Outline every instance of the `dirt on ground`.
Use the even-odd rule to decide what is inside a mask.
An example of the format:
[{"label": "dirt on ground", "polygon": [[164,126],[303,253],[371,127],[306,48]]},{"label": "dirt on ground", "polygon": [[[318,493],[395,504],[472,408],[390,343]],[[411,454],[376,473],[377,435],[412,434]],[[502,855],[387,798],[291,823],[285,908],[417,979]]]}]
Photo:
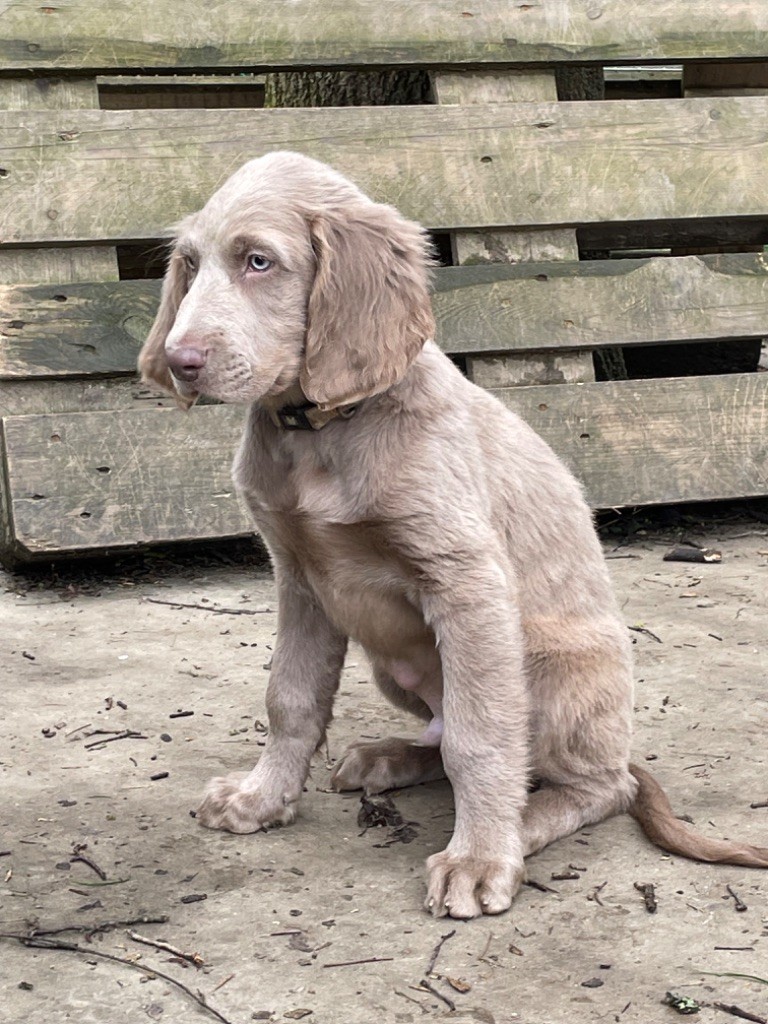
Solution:
[{"label": "dirt on ground", "polygon": [[[72,568],[28,575],[0,574],[0,736],[0,1020],[20,1024],[167,1022],[306,1020],[308,1024],[421,1021],[430,1018],[498,1024],[651,1024],[675,1020],[687,1004],[669,1005],[667,993],[695,1001],[701,1022],[768,1018],[768,872],[687,862],[652,847],[626,815],[584,830],[528,860],[529,882],[503,916],[467,922],[431,919],[423,910],[425,857],[446,844],[454,819],[450,786],[442,781],[391,794],[398,817],[361,808],[360,795],[329,792],[330,766],[352,740],[418,732],[418,726],[379,697],[360,651],[350,651],[327,749],[316,755],[298,821],[288,828],[248,837],[205,831],[190,814],[209,776],[253,766],[265,737],[264,696],[276,625],[274,585],[267,566],[236,553],[225,558],[148,556],[125,569]],[[768,844],[767,676],[768,528],[746,519],[693,530],[693,542],[723,552],[720,563],[663,562],[680,531],[634,530],[631,537],[606,535],[606,551],[636,654],[636,758],[663,782],[678,813],[688,815],[704,833]]]}]

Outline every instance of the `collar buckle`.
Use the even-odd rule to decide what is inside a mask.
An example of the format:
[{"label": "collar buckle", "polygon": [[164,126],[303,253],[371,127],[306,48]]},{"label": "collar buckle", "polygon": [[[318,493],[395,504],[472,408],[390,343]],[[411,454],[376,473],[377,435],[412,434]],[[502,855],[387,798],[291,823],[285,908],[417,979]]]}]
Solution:
[{"label": "collar buckle", "polygon": [[275,411],[273,419],[276,424],[288,431],[305,430],[311,430],[318,431],[331,421],[338,418],[347,420],[354,416],[359,407],[357,404],[338,407],[333,409],[322,411],[313,402],[309,402],[296,406],[287,405]]}]

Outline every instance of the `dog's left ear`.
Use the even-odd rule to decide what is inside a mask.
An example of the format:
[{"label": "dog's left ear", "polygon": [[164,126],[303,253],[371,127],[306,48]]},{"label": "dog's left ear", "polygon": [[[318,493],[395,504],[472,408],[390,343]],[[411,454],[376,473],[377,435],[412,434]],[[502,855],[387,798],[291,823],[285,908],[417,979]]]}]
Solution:
[{"label": "dog's left ear", "polygon": [[429,242],[420,226],[403,218],[393,207],[363,202],[315,217],[310,226],[318,266],[309,300],[305,357],[299,381],[307,398],[323,409],[331,409],[382,392],[401,379],[427,340],[434,337],[435,326],[428,290],[428,276],[431,263]]}]

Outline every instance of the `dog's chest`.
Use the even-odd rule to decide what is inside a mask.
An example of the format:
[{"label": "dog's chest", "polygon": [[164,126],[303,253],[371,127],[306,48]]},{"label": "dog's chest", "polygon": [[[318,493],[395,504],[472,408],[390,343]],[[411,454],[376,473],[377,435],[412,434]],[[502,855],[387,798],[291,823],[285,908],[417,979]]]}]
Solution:
[{"label": "dog's chest", "polygon": [[429,633],[414,602],[409,569],[391,543],[384,525],[366,506],[363,474],[337,472],[331,461],[319,458],[316,449],[302,450],[303,437],[287,453],[284,447],[257,466],[236,466],[236,479],[258,526],[275,553],[281,552],[300,569],[329,618],[339,629],[373,653],[397,658],[406,644],[420,643]]},{"label": "dog's chest", "polygon": [[406,648],[419,643],[429,635],[421,614],[413,601],[406,568],[389,546],[381,528],[375,523],[338,523],[307,513],[272,513],[266,531],[277,536],[279,545],[296,562],[329,618],[339,629],[373,653],[388,657],[396,657]]}]

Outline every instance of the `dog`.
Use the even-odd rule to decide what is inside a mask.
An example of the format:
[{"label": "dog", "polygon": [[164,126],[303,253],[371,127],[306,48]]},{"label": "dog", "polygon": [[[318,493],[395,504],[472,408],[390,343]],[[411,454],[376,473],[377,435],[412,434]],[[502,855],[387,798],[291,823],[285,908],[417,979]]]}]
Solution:
[{"label": "dog", "polygon": [[138,360],[143,379],[173,394],[185,409],[200,396],[249,405],[245,430],[234,464],[234,481],[271,555],[279,598],[278,631],[267,695],[270,736],[254,770],[212,779],[196,815],[209,828],[248,833],[293,822],[313,753],[325,736],[349,638],[362,644],[384,696],[425,722],[420,737],[355,743],[333,768],[333,788],[374,793],[448,776],[455,795],[455,829],[446,849],[428,858],[426,906],[433,914],[465,919],[507,910],[524,877],[524,858],[584,826],[629,810],[653,842],[674,853],[700,860],[768,867],[768,849],[704,837],[675,817],[663,791],[647,772],[629,763],[633,690],[630,638],[619,613],[591,516],[575,478],[536,433],[492,396],[467,380],[437,346],[429,295],[430,248],[423,228],[369,198],[334,169],[299,154],[278,151],[246,164],[176,229],[157,317]]}]

